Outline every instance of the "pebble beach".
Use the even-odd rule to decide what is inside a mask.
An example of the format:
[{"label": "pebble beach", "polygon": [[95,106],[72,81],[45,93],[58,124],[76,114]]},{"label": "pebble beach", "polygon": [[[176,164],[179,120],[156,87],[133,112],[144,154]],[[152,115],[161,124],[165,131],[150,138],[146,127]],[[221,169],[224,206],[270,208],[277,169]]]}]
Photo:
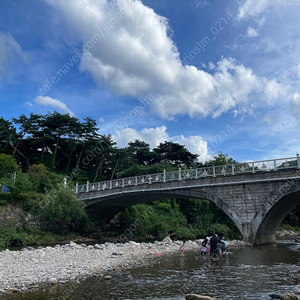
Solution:
[{"label": "pebble beach", "polygon": [[[178,247],[180,242],[170,243],[166,242],[140,243],[129,241],[130,242],[116,244],[112,243],[98,244],[93,245],[77,244],[73,242],[63,245],[57,245],[53,247],[40,247],[36,249],[31,247],[26,247],[19,251],[11,251],[7,249],[0,252],[0,295],[12,293],[34,291],[40,288],[60,284],[64,284],[73,281],[83,280],[92,276],[96,276],[103,277],[103,281],[111,278],[110,272],[129,269],[154,262],[161,257],[175,252],[179,253]],[[200,254],[200,244],[202,240],[187,241],[185,245],[186,250],[194,250],[198,249]],[[252,246],[242,241],[228,241],[229,248]]]}]

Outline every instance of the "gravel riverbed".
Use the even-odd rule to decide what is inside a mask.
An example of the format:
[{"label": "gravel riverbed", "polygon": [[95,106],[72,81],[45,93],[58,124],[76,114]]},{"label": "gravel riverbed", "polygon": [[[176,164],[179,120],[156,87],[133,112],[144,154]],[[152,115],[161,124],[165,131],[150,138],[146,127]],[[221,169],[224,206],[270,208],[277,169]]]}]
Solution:
[{"label": "gravel riverbed", "polygon": [[[0,295],[15,292],[23,292],[36,290],[42,287],[60,284],[64,284],[71,281],[83,280],[91,276],[98,276],[106,279],[110,279],[110,272],[132,268],[151,263],[163,255],[174,252],[179,252],[178,246],[180,242],[170,243],[161,242],[147,243],[138,243],[132,241],[122,244],[109,243],[92,245],[78,244],[71,242],[65,245],[52,247],[40,247],[36,249],[28,246],[20,251],[11,251],[7,249],[0,252]],[[200,244],[202,240],[187,241],[185,245],[186,250],[200,249]],[[229,248],[235,247],[252,246],[241,241],[229,241]]]}]

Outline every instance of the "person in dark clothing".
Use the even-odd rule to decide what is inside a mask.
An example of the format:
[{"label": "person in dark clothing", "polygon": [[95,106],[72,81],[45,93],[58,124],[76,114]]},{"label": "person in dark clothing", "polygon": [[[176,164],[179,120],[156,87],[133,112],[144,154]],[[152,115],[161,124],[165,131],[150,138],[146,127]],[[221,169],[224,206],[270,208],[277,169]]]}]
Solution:
[{"label": "person in dark clothing", "polygon": [[206,255],[207,248],[206,248],[208,241],[206,237],[202,242],[201,245],[201,255]]},{"label": "person in dark clothing", "polygon": [[216,248],[217,250],[218,242],[218,238],[216,234],[210,238],[210,255],[215,252]]},{"label": "person in dark clothing", "polygon": [[168,233],[170,238],[174,243],[175,235],[175,234],[173,230],[172,229],[171,227]]}]

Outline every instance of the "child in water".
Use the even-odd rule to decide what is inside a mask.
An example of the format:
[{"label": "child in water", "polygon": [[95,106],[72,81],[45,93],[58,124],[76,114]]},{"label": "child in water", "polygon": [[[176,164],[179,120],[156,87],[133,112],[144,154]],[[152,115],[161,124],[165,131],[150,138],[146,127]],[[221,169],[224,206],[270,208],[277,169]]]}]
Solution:
[{"label": "child in water", "polygon": [[181,252],[182,255],[185,251],[185,250],[184,246],[186,242],[186,240],[184,240],[180,243],[179,247],[179,251]]}]

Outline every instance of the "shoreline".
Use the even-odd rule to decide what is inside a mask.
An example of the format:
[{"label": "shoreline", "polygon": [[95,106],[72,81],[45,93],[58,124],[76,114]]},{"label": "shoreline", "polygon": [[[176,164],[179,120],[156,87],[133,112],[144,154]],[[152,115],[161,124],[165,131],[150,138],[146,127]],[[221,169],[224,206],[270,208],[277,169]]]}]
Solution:
[{"label": "shoreline", "polygon": [[[123,244],[119,243],[116,244],[112,243],[98,244],[86,246],[84,243],[80,245],[73,242],[63,245],[57,245],[53,247],[48,246],[44,248],[40,247],[36,249],[31,247],[24,248],[20,251],[11,251],[7,249],[0,252],[0,260],[2,268],[0,270],[0,296],[13,293],[24,292],[37,291],[42,288],[48,287],[59,284],[64,284],[80,280],[84,280],[89,277],[103,277],[103,279],[110,279],[109,272],[126,270],[152,263],[162,255],[179,252],[179,241],[172,243],[160,242],[156,241],[153,243],[138,243],[131,241]],[[185,245],[186,250],[200,250],[200,244],[202,240],[187,241]],[[242,241],[228,241],[229,247],[231,248],[252,246]]]}]

